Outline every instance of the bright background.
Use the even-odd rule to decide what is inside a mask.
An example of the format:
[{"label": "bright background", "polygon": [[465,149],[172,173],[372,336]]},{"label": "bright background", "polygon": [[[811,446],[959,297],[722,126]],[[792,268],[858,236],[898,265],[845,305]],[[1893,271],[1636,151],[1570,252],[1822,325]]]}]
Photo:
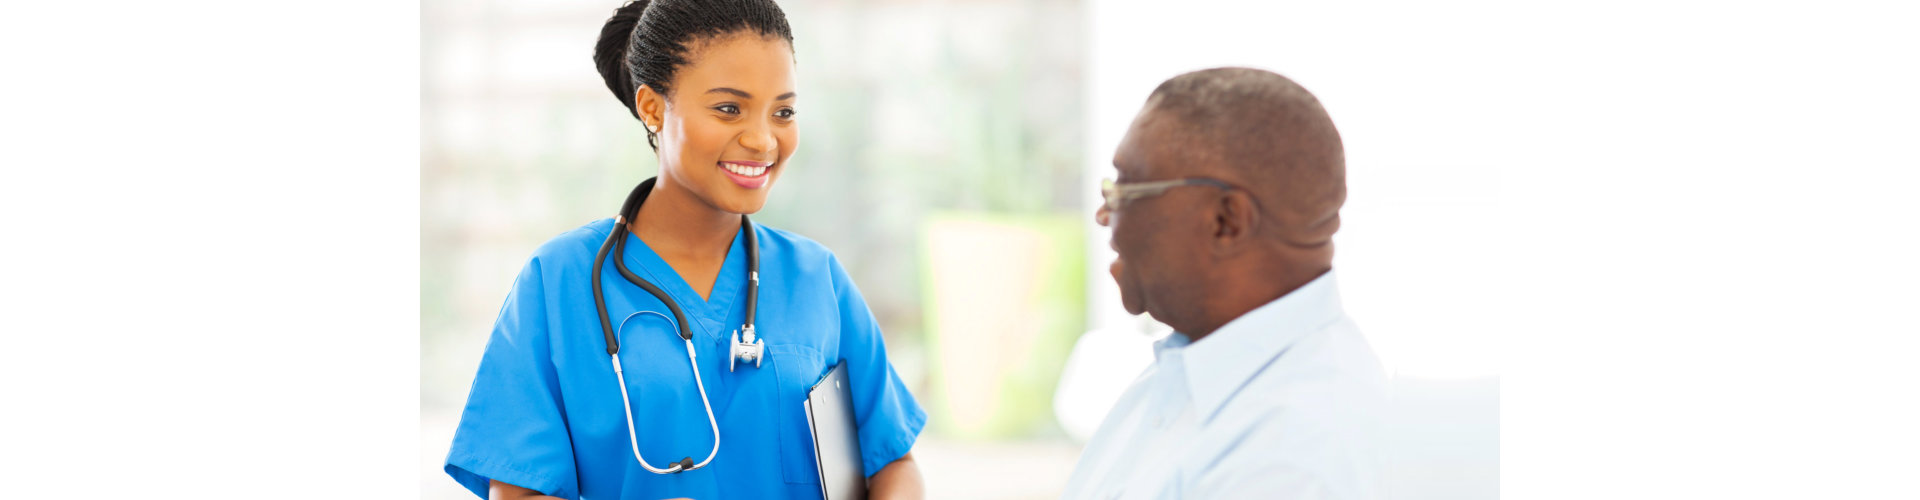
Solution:
[{"label": "bright background", "polygon": [[[1080,25],[1082,131],[1063,194],[994,201],[938,200],[939,212],[1082,211],[1114,128],[1156,81],[1184,69],[1225,62],[1265,66],[1296,77],[1324,98],[1348,138],[1354,190],[1339,260],[1350,309],[1398,377],[1402,409],[1395,483],[1450,480],[1447,498],[1487,498],[1475,474],[1409,474],[1485,463],[1485,439],[1430,440],[1490,423],[1485,375],[1498,374],[1499,493],[1511,498],[1919,498],[1920,376],[1919,254],[1920,124],[1920,34],[1913,6],[1902,2],[1674,2],[1254,3],[1081,4],[1079,16],[988,18],[1044,28]],[[216,498],[437,497],[442,445],[429,423],[438,388],[467,375],[440,365],[433,333],[477,334],[447,321],[461,314],[447,291],[472,289],[489,310],[534,242],[603,212],[619,194],[613,186],[512,206],[553,212],[492,243],[504,255],[470,260],[478,284],[433,283],[448,233],[481,236],[444,222],[447,200],[430,180],[449,150],[434,139],[439,36],[502,16],[448,22],[437,4],[358,0],[311,4],[184,0],[126,4],[16,2],[0,8],[0,53],[9,77],[0,89],[0,225],[8,280],[0,343],[0,464],[13,496],[105,498],[187,494]],[[1043,409],[1038,430],[1013,438],[962,438],[956,430],[931,430],[922,450],[956,469],[1026,449],[1033,465],[1070,463],[1072,411],[1057,412],[1048,431]],[[902,366],[918,358],[924,401],[939,400],[926,294],[919,295],[920,320],[888,319],[889,336],[919,328],[920,353],[894,352]],[[537,59],[487,78],[525,78],[549,62],[573,79],[592,79],[567,27],[564,59]],[[1087,251],[1083,308],[1111,307],[1093,270],[1103,256]],[[581,150],[640,166],[620,142],[584,137]],[[575,160],[519,164],[529,182],[566,182],[556,170]],[[1093,309],[1081,317],[1088,331],[1146,331]],[[618,113],[597,87],[579,86],[580,113]],[[830,53],[802,48],[802,78],[824,78]],[[610,4],[552,17],[595,28]],[[1054,484],[1017,484],[979,496],[1035,497]],[[876,3],[872,8],[962,10],[971,3]],[[805,229],[847,256],[859,238]],[[545,13],[543,1],[481,7]],[[808,124],[809,151],[834,133]],[[621,177],[621,170],[599,164],[582,175]],[[572,131],[632,137],[594,124]],[[564,91],[535,90],[533,98],[565,100]],[[1086,228],[1083,243],[1095,247],[1104,235]],[[501,206],[511,195],[468,196]],[[860,163],[808,162],[821,171]],[[863,287],[887,279],[862,270]]]},{"label": "bright background", "polygon": [[[1155,85],[1181,72],[1221,65],[1252,65],[1283,72],[1313,89],[1331,110],[1348,143],[1352,191],[1337,262],[1348,304],[1395,378],[1395,487],[1401,499],[1493,497],[1498,477],[1498,340],[1476,320],[1485,310],[1434,296],[1487,296],[1493,287],[1478,270],[1499,264],[1473,242],[1496,237],[1503,164],[1431,136],[1442,117],[1459,130],[1483,129],[1492,117],[1466,103],[1433,95],[1489,93],[1464,74],[1474,66],[1443,67],[1430,59],[1448,48],[1430,45],[1417,51],[1363,42],[1386,35],[1436,36],[1362,7],[1197,5],[1173,11],[1142,3],[1053,0],[958,2],[785,2],[795,32],[802,101],[802,146],[758,221],[808,235],[838,252],[885,329],[892,360],[933,418],[916,451],[936,498],[1056,498],[1082,445],[1118,394],[1150,360],[1150,344],[1166,327],[1124,313],[1105,266],[1113,259],[1104,229],[1091,224],[1097,179],[1113,175],[1109,160],[1128,122]],[[422,193],[422,489],[440,498],[467,494],[438,470],[504,291],[533,248],[554,235],[608,214],[633,183],[656,170],[637,125],[605,89],[588,56],[610,6],[606,1],[489,3],[429,1],[423,10]],[[1013,464],[1032,473],[980,482]],[[1309,14],[1314,23],[1272,23]],[[1419,86],[1388,84],[1412,78],[1432,81]]]}]

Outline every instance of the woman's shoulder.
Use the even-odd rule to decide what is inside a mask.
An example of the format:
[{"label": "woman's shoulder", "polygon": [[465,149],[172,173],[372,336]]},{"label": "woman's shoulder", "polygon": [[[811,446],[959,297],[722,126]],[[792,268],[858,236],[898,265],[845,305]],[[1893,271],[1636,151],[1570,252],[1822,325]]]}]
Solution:
[{"label": "woman's shoulder", "polygon": [[828,273],[839,266],[838,259],[828,247],[808,237],[789,231],[761,224],[755,222],[754,226],[763,259],[776,258],[796,267],[803,272],[813,272]]}]

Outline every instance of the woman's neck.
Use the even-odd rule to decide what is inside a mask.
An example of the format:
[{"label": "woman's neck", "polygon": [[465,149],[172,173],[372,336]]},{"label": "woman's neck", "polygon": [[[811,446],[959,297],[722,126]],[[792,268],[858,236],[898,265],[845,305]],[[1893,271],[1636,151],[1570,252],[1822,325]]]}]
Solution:
[{"label": "woman's neck", "polygon": [[663,175],[656,183],[633,221],[629,223],[629,230],[656,252],[671,261],[694,261],[723,260],[741,223],[741,215],[725,212],[704,202],[689,190]]}]

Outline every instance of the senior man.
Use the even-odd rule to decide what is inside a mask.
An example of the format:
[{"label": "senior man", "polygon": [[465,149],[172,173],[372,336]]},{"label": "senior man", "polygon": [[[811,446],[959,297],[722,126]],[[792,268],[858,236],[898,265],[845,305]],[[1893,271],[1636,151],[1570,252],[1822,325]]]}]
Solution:
[{"label": "senior man", "polygon": [[1386,402],[1384,375],[1368,343],[1342,309],[1332,265],[1334,235],[1346,193],[1342,142],[1327,112],[1310,92],[1279,74],[1250,68],[1217,68],[1179,75],[1157,87],[1134,119],[1113,160],[1119,179],[1102,186],[1107,203],[1096,213],[1097,222],[1112,228],[1111,245],[1120,256],[1110,267],[1128,313],[1147,313],[1177,331],[1154,345],[1156,359],[1117,402],[1087,446],[1069,481],[1065,498],[1190,498],[1363,499],[1380,497],[1383,460],[1377,436]]}]

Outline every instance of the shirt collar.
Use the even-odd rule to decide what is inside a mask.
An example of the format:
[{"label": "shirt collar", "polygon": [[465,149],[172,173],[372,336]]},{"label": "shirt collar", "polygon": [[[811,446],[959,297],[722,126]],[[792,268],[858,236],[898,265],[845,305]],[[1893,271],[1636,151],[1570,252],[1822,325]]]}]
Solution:
[{"label": "shirt collar", "polygon": [[1173,351],[1183,349],[1192,343],[1190,339],[1182,333],[1174,332],[1154,342],[1153,347],[1156,362],[1164,358],[1164,354]]},{"label": "shirt collar", "polygon": [[1182,349],[1187,382],[1197,416],[1204,422],[1253,377],[1306,335],[1321,330],[1344,316],[1334,272],[1330,271],[1280,298],[1252,310],[1230,321],[1199,341],[1189,343],[1183,334],[1172,335],[1158,347]]}]

